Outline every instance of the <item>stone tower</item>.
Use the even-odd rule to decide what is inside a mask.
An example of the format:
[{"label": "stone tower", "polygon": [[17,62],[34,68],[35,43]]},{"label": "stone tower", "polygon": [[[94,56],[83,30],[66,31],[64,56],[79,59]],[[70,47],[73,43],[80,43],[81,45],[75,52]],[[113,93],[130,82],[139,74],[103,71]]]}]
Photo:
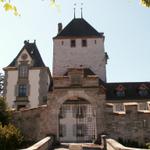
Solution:
[{"label": "stone tower", "polygon": [[58,32],[57,36],[53,38],[54,42],[53,57],[53,87],[52,92],[49,93],[48,106],[49,111],[51,112],[49,117],[54,119],[51,123],[51,127],[49,127],[49,132],[55,134],[61,142],[89,142],[98,137],[96,136],[104,131],[104,117],[103,112],[105,100],[104,85],[103,85],[106,80],[106,64],[108,56],[105,52],[104,47],[104,35],[95,30],[85,19],[81,18],[75,18],[63,29],[61,22],[58,25]]},{"label": "stone tower", "polygon": [[58,32],[57,36],[53,38],[54,42],[53,61],[53,76],[64,76],[67,71],[67,69],[72,68],[88,68],[94,72],[99,78],[105,82],[106,82],[106,67],[107,55],[104,50],[104,40],[105,38],[103,34],[98,32],[87,22],[82,18],[75,18],[63,29],[62,30],[62,25],[60,22],[58,25]]}]

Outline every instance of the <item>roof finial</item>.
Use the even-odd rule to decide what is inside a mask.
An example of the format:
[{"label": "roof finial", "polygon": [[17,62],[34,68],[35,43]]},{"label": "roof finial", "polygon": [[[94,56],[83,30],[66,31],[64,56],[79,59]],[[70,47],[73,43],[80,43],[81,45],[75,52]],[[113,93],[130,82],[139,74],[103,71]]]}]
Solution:
[{"label": "roof finial", "polygon": [[76,17],[76,3],[74,3],[74,20]]},{"label": "roof finial", "polygon": [[83,3],[81,3],[81,18],[83,18],[83,7],[82,9]]}]

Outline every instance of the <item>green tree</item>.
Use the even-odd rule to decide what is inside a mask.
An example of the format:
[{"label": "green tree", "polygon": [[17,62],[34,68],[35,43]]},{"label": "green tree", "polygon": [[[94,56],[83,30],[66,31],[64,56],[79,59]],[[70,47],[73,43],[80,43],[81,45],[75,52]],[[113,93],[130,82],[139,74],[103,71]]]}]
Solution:
[{"label": "green tree", "polygon": [[3,94],[4,81],[4,76],[1,72],[0,75],[0,96],[4,95]]},{"label": "green tree", "polygon": [[[2,5],[2,7],[6,10],[4,11],[9,11],[14,12],[12,13],[16,16],[20,16],[19,11],[18,13],[17,7],[13,4],[13,0],[0,0],[0,2]],[[150,0],[138,0],[136,1],[140,1],[142,5],[146,7],[150,7]],[[56,0],[49,0],[51,5],[52,6],[56,5]]]},{"label": "green tree", "polygon": [[13,125],[9,124],[4,126],[1,124],[0,125],[0,150],[16,150],[16,148],[18,148],[22,142],[23,138],[21,134],[19,129],[18,129]]},{"label": "green tree", "polygon": [[140,0],[142,5],[147,6],[145,7],[150,7],[150,0]]},{"label": "green tree", "polygon": [[0,97],[0,122],[3,126],[8,124],[10,119],[10,115],[11,116],[9,111],[7,111],[7,107],[3,97]]},{"label": "green tree", "polygon": [[14,125],[10,124],[10,111],[7,110],[7,106],[3,97],[0,97],[0,150],[14,150],[22,143],[23,139],[23,137],[19,129],[17,129]]}]

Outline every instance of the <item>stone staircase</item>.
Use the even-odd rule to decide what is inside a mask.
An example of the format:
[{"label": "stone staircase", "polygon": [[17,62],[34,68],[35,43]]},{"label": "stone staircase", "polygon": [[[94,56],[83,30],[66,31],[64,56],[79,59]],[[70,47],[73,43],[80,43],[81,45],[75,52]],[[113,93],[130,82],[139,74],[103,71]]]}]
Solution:
[{"label": "stone staircase", "polygon": [[101,145],[97,145],[92,143],[66,143],[68,144],[64,143],[62,144],[61,145],[61,146],[57,148],[53,149],[56,150],[102,150],[103,149]]}]

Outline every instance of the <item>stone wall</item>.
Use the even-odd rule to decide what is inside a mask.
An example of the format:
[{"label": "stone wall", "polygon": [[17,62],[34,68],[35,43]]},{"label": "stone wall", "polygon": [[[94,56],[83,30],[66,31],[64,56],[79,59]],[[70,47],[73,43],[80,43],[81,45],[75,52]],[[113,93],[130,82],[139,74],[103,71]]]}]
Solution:
[{"label": "stone wall", "polygon": [[[54,87],[53,91],[48,93],[48,104],[45,106],[41,106],[37,108],[15,112],[14,111],[14,116],[13,121],[22,131],[25,137],[25,139],[29,139],[33,141],[39,140],[49,135],[56,135],[59,140],[59,117],[60,109],[63,103],[68,100],[72,100],[83,99],[89,102],[94,110],[93,112],[96,113],[96,117],[97,135],[102,134],[108,134],[109,137],[116,139],[120,138],[128,140],[128,139],[142,143],[150,142],[150,109],[148,101],[139,101],[131,102],[123,100],[122,103],[117,101],[106,101],[105,94],[105,90],[103,86],[99,86],[99,79],[95,76],[91,76],[85,77],[82,75],[79,84],[75,85],[72,84],[71,75],[70,77],[64,76],[66,77],[54,77]],[[144,109],[147,108],[147,110]]]},{"label": "stone wall", "polygon": [[142,111],[138,110],[138,106],[134,104],[132,105],[127,105],[125,106],[126,112],[124,113],[118,113],[114,112],[113,107],[110,105],[106,105],[104,99],[104,95],[99,95],[98,89],[88,89],[80,90],[82,89],[71,90],[71,89],[67,91],[63,89],[60,89],[55,91],[55,93],[51,93],[51,99],[49,99],[49,103],[48,106],[43,106],[33,109],[18,111],[14,112],[13,122],[16,126],[20,128],[23,133],[25,137],[25,139],[33,141],[37,141],[51,134],[58,135],[58,125],[59,127],[58,119],[59,109],[64,101],[70,97],[77,96],[86,98],[95,108],[96,109],[97,121],[97,134],[106,133],[110,137],[114,139],[118,139],[119,137],[123,139],[129,139],[134,141],[138,141],[140,143],[145,143],[150,141],[150,111]]},{"label": "stone wall", "polygon": [[139,110],[138,111],[138,107],[137,103],[130,103],[127,105],[126,103],[125,108],[125,112],[114,112],[113,107],[114,106],[108,105],[106,106],[105,113],[105,130],[109,137],[116,139],[120,138],[128,140],[129,139],[133,141],[138,141],[139,143],[143,143],[150,142],[150,111],[148,110],[143,111]]},{"label": "stone wall", "polygon": [[[46,127],[42,126],[41,126],[43,122],[45,123],[47,119],[47,114],[46,116],[47,108],[46,106],[42,106],[37,108],[32,109],[24,110],[13,112],[13,119],[12,123],[14,124],[20,129],[24,136],[25,140],[30,141],[37,141],[43,138],[44,137],[46,137],[46,134],[42,133],[44,134],[40,135],[40,130],[43,130],[41,129]],[[46,117],[43,117],[44,116]]]}]

